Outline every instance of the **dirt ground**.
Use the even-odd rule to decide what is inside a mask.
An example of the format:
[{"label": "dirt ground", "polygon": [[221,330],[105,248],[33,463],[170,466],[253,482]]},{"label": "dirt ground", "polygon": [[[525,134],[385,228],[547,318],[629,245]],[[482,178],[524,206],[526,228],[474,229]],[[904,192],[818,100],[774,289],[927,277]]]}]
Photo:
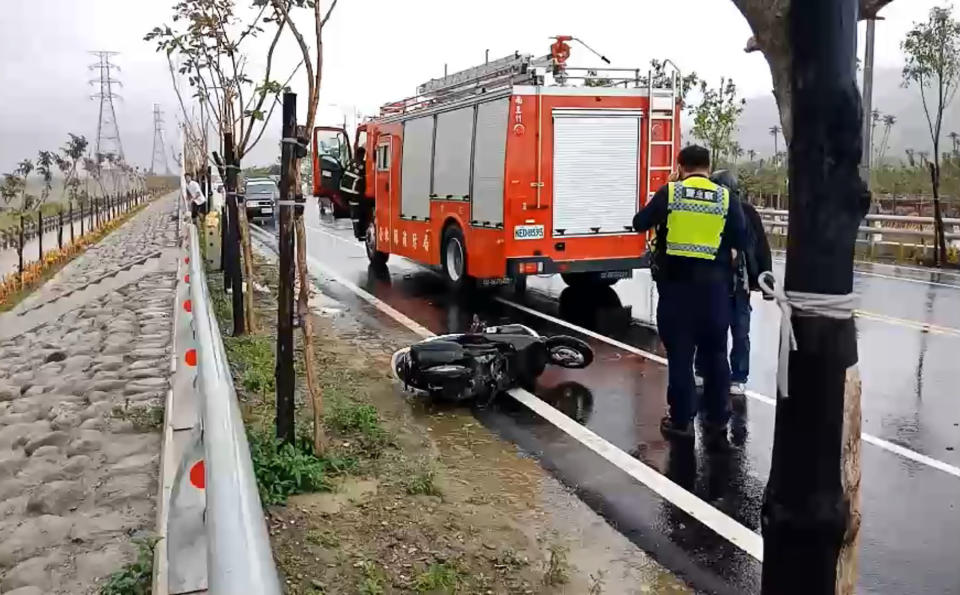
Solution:
[{"label": "dirt ground", "polygon": [[[324,419],[329,441],[326,491],[290,496],[285,505],[267,506],[267,519],[276,560],[288,593],[362,594],[411,593],[688,593],[690,589],[613,529],[530,458],[480,425],[467,409],[427,403],[402,391],[389,374],[389,354],[402,345],[392,345],[373,329],[365,328],[361,315],[319,296],[313,301],[318,370],[324,393]],[[274,420],[273,388],[258,381],[256,371],[230,353],[248,427],[269,432]],[[256,297],[261,339],[271,345],[276,321],[276,267],[258,257],[258,281],[271,290]],[[304,400],[302,374],[298,369],[298,429],[309,436],[313,414]],[[224,300],[217,307],[225,335],[230,328]],[[210,274],[212,294],[220,293],[218,275]],[[303,358],[297,329],[297,359]]]}]

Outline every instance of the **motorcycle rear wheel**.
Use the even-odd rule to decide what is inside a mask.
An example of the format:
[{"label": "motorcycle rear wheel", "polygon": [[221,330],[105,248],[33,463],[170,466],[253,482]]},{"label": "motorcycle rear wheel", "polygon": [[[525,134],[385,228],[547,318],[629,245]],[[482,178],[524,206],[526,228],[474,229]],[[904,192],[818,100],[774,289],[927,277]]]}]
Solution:
[{"label": "motorcycle rear wheel", "polygon": [[583,341],[574,337],[559,335],[546,338],[545,345],[549,362],[557,366],[572,369],[583,369],[592,363],[594,356],[593,352],[589,345]]}]

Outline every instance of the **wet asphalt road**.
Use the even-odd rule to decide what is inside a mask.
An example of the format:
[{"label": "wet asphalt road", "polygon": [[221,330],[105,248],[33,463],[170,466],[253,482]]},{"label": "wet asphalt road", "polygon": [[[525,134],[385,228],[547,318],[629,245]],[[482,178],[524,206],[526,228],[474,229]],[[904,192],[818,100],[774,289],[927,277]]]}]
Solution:
[{"label": "wet asphalt road", "polygon": [[[960,275],[862,264],[854,281],[863,312],[858,323],[863,399],[863,431],[953,466],[960,466],[960,356]],[[759,532],[759,513],[771,459],[774,407],[753,398],[737,421],[747,432],[743,447],[728,454],[709,454],[700,448],[673,450],[659,435],[658,424],[663,413],[667,370],[663,365],[586,337],[598,354],[595,363],[585,371],[548,369],[538,382],[537,395],[749,528]],[[494,299],[494,295],[590,329],[633,346],[660,354],[664,353],[651,324],[655,305],[648,272],[639,270],[607,292],[579,293],[565,286],[558,277],[530,279],[527,295],[517,299],[505,290],[458,298],[447,295],[439,275],[400,257],[391,257],[387,273],[370,271],[361,244],[353,243],[348,221],[321,221],[315,206],[307,208],[310,255],[435,333],[463,331],[476,313],[484,322],[517,321],[546,333],[578,334]],[[475,412],[486,425],[531,454],[630,539],[703,591],[721,593],[758,592],[760,563],[512,399],[500,399],[492,408]],[[960,594],[960,478],[868,443],[863,447],[862,515],[859,593]],[[754,295],[750,388],[765,395],[774,395],[779,309]],[[336,283],[324,283],[324,290],[340,301],[376,312]]]}]

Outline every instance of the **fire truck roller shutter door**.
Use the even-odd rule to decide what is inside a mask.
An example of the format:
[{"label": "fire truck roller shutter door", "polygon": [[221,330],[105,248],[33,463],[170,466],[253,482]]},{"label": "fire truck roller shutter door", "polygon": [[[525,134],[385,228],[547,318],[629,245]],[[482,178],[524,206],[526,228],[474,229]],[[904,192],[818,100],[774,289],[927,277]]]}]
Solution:
[{"label": "fire truck roller shutter door", "polygon": [[572,235],[592,235],[597,227],[601,233],[626,233],[638,208],[640,139],[642,114],[637,110],[570,110],[553,111],[554,135],[553,161],[554,187],[554,229],[565,229],[565,237]]},{"label": "fire truck roller shutter door", "polygon": [[430,174],[435,120],[433,115],[409,120],[404,123],[401,174],[401,215],[405,218],[416,218],[420,220],[428,218],[430,213]]},{"label": "fire truck roller shutter door", "polygon": [[503,222],[505,156],[509,98],[478,104],[475,138],[471,220],[481,225],[495,226]]},{"label": "fire truck roller shutter door", "polygon": [[471,149],[473,137],[474,106],[469,106],[438,114],[434,156],[433,181],[433,194],[440,198],[450,197],[460,199],[469,195]]}]

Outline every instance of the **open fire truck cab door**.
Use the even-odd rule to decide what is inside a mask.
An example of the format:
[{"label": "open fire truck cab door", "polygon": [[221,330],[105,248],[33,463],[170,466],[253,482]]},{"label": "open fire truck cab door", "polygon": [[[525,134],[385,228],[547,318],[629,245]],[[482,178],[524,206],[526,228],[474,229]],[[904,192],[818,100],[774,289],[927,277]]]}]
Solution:
[{"label": "open fire truck cab door", "polygon": [[319,198],[327,198],[333,203],[334,215],[348,216],[349,208],[340,191],[341,179],[346,168],[350,164],[353,154],[348,135],[342,127],[334,127],[320,126],[314,128],[313,137],[313,194]]}]

